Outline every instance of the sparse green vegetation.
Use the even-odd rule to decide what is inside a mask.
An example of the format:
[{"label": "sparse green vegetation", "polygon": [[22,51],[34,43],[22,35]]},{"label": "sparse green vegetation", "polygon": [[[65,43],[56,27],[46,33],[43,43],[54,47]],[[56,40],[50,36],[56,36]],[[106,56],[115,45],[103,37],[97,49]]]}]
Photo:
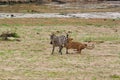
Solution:
[{"label": "sparse green vegetation", "polygon": [[110,35],[106,36],[108,35],[104,35],[102,36],[97,36],[99,37],[94,36],[90,36],[84,37],[80,40],[82,40],[86,42],[91,41],[119,41],[120,40],[120,36],[118,35]]},{"label": "sparse green vegetation", "polygon": [[120,75],[113,74],[115,75],[110,75],[111,78],[116,79],[120,79]]}]

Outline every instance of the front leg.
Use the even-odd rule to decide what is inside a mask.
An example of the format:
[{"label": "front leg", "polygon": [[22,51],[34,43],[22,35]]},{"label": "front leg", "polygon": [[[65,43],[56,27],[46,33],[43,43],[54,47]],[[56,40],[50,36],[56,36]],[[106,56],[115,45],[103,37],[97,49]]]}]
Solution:
[{"label": "front leg", "polygon": [[53,47],[51,55],[52,54],[53,55],[55,47],[54,45]]},{"label": "front leg", "polygon": [[62,52],[63,46],[60,46],[59,49],[59,54],[60,52],[62,56]]},{"label": "front leg", "polygon": [[77,53],[81,54],[81,49],[77,49]]},{"label": "front leg", "polygon": [[81,49],[77,52],[80,54],[81,54]]},{"label": "front leg", "polygon": [[68,48],[66,48],[66,54],[68,54]]}]

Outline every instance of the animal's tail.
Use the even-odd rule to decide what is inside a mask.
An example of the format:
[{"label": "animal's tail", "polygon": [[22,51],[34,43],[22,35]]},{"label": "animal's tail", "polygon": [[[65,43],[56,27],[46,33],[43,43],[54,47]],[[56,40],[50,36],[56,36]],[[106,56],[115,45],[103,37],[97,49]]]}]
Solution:
[{"label": "animal's tail", "polygon": [[95,46],[94,44],[90,44],[90,42],[86,48],[88,49],[92,49],[96,47]]}]

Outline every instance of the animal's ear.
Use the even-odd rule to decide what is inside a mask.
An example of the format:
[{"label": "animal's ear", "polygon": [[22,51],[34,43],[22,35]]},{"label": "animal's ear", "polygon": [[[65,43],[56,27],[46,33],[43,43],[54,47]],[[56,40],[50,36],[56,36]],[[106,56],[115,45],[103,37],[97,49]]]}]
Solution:
[{"label": "animal's ear", "polygon": [[60,33],[60,31],[56,31],[56,33]]},{"label": "animal's ear", "polygon": [[49,34],[50,37],[52,34]]},{"label": "animal's ear", "polygon": [[50,33],[53,34],[55,34],[55,32]]},{"label": "animal's ear", "polygon": [[66,35],[67,39],[69,36],[69,34],[67,32]]},{"label": "animal's ear", "polygon": [[68,38],[70,33],[73,33],[70,31],[66,31],[64,30],[65,33],[67,38]]},{"label": "animal's ear", "polygon": [[55,35],[57,33],[53,32],[52,31],[51,35]]},{"label": "animal's ear", "polygon": [[72,33],[72,31],[68,31],[68,33]]},{"label": "animal's ear", "polygon": [[51,36],[55,34],[56,33],[52,32],[48,35]]}]

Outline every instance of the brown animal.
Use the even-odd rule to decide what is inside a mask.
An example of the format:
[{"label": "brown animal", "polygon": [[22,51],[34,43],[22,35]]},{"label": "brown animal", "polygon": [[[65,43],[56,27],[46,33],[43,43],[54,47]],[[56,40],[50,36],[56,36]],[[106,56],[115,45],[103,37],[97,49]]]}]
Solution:
[{"label": "brown animal", "polygon": [[95,48],[94,47],[93,45],[91,48],[87,46],[89,45],[78,42],[74,42],[73,39],[74,38],[68,38],[68,41],[66,45],[65,46],[67,50],[66,49],[66,53],[68,53],[68,49],[73,49],[77,50],[78,53],[81,53],[82,49],[88,48],[89,49]]}]

